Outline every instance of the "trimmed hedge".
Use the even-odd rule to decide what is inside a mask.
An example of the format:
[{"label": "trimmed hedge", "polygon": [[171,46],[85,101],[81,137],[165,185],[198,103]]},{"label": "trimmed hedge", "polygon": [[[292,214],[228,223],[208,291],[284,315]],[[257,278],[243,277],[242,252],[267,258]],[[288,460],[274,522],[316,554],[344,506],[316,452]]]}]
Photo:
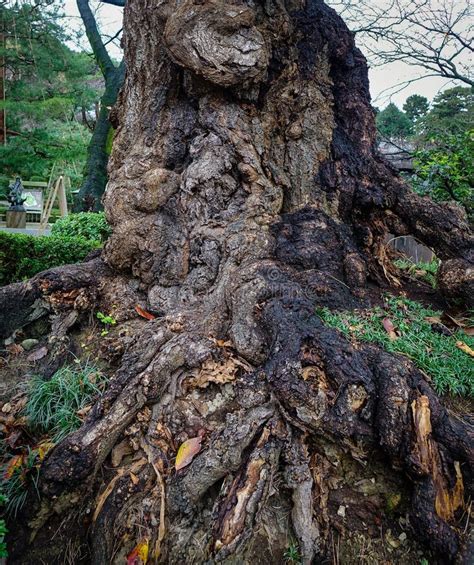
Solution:
[{"label": "trimmed hedge", "polygon": [[104,242],[110,236],[111,229],[106,220],[104,212],[82,212],[69,215],[63,218],[58,219],[52,226],[52,235],[71,237],[83,237],[89,240],[95,240]]},{"label": "trimmed hedge", "polygon": [[101,243],[96,240],[88,240],[83,237],[43,236],[34,236],[23,234],[0,232],[0,286],[27,279],[42,271],[61,265],[80,262],[93,250],[100,247]]}]

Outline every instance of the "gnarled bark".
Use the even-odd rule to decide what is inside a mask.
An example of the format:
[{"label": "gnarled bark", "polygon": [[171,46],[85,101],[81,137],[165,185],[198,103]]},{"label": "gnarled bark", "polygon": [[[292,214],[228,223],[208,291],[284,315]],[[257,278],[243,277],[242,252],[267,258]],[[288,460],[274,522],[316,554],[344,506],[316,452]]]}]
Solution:
[{"label": "gnarled bark", "polygon": [[[133,303],[141,303],[157,318],[136,323],[133,336],[123,338],[121,365],[81,429],[56,446],[42,466],[40,486],[42,495],[41,522],[34,521],[38,540],[57,512],[72,517],[71,509],[82,497],[87,503],[91,563],[122,562],[141,536],[148,538],[153,557],[168,563],[247,562],[258,559],[279,563],[290,538],[295,536],[303,563],[318,562],[332,553],[329,533],[338,514],[331,509],[335,481],[347,486],[337,462],[348,458],[370,467],[375,459],[408,490],[411,525],[427,546],[448,562],[462,552],[463,539],[453,522],[472,484],[473,432],[467,423],[450,417],[423,375],[408,359],[391,355],[372,345],[351,344],[336,331],[325,327],[316,315],[316,307],[346,308],[370,305],[369,283],[385,288],[397,282],[385,254],[386,233],[412,233],[435,249],[444,261],[441,289],[472,299],[472,235],[460,210],[434,204],[413,194],[376,154],[374,118],[369,99],[366,62],[340,18],[320,0],[276,2],[165,1],[151,9],[141,0],[131,0],[125,10],[125,48],[127,72],[117,111],[118,122],[104,207],[114,231],[102,255],[110,270],[106,277],[99,272],[98,300],[115,302],[118,322],[134,316]],[[179,444],[199,436],[203,447],[186,468],[175,472],[172,465]],[[109,459],[119,443],[135,451],[118,471],[110,471]],[[14,553],[19,563],[35,557],[39,541]],[[372,515],[385,511],[374,505]]]}]

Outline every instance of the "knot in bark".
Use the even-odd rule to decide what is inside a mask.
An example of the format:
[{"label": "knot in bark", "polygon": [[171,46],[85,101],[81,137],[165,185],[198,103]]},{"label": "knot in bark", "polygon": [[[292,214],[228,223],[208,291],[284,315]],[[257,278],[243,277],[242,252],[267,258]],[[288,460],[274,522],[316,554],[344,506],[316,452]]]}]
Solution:
[{"label": "knot in bark", "polygon": [[255,26],[255,11],[243,5],[230,4],[221,0],[186,0],[169,18],[165,26],[164,40],[172,58],[178,65],[190,70],[215,84],[226,87],[249,82],[258,82],[264,77],[269,61],[269,52],[262,34]]}]

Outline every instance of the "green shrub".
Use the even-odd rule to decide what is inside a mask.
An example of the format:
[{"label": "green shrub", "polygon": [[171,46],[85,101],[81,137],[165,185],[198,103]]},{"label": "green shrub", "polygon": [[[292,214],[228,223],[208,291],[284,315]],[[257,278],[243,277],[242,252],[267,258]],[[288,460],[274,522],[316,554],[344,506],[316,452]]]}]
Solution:
[{"label": "green shrub", "polygon": [[89,240],[97,240],[103,242],[108,238],[111,232],[110,226],[108,225],[103,212],[96,213],[92,212],[79,212],[81,213],[72,214],[57,220],[52,227],[52,235],[72,237],[83,237]]},{"label": "green shrub", "polygon": [[80,262],[93,250],[100,247],[100,242],[86,239],[82,237],[34,236],[14,233],[0,232],[0,286],[27,279],[40,272],[56,266]]}]

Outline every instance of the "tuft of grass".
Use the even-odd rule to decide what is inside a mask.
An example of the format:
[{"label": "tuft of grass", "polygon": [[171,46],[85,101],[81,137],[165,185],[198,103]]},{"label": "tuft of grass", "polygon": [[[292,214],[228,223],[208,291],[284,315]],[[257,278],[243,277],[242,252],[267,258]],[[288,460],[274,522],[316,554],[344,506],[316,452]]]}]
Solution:
[{"label": "tuft of grass", "polygon": [[411,276],[428,284],[433,288],[436,288],[437,281],[436,280],[437,273],[440,263],[439,259],[433,259],[430,263],[420,262],[415,262],[407,258],[405,259],[399,259],[394,261],[394,265],[401,270],[404,271]]},{"label": "tuft of grass", "polygon": [[298,565],[302,563],[302,559],[299,551],[299,547],[297,541],[291,541],[288,546],[284,553],[284,557],[285,563],[292,565]]},{"label": "tuft of grass", "polygon": [[78,366],[65,366],[57,371],[50,380],[44,380],[38,376],[33,376],[30,382],[27,403],[25,409],[25,414],[30,428],[37,432],[50,434],[52,442],[56,443],[72,432],[79,428],[81,424],[81,420],[77,412],[89,404],[92,398],[101,393],[107,378],[95,367],[88,364]]},{"label": "tuft of grass", "polygon": [[[460,329],[449,335],[443,335],[432,330],[432,324],[437,322],[441,314],[409,299],[387,295],[385,299],[383,308],[378,307],[368,310],[342,311],[338,312],[323,308],[316,311],[326,325],[339,329],[347,337],[358,340],[379,343],[389,352],[402,354],[408,357],[422,370],[431,377],[437,393],[447,393],[474,396],[474,365],[472,357],[457,347],[456,342],[461,341],[474,350],[474,338],[467,335]],[[384,318],[390,318],[398,334],[397,339],[391,339],[383,325]]]},{"label": "tuft of grass", "polygon": [[[32,484],[39,498],[37,485],[39,474],[39,467],[38,463],[39,455],[37,450],[29,449],[26,454],[12,457],[1,469],[2,479],[0,487],[1,491],[1,498],[6,507],[6,513],[15,516],[25,503],[28,495],[29,488]],[[1,550],[1,541],[0,543],[0,552]]]},{"label": "tuft of grass", "polygon": [[[4,559],[8,557],[8,553],[5,538],[8,531],[4,518],[0,519],[0,520],[0,559]],[[0,494],[0,508],[6,505],[8,500],[4,494]]]}]

